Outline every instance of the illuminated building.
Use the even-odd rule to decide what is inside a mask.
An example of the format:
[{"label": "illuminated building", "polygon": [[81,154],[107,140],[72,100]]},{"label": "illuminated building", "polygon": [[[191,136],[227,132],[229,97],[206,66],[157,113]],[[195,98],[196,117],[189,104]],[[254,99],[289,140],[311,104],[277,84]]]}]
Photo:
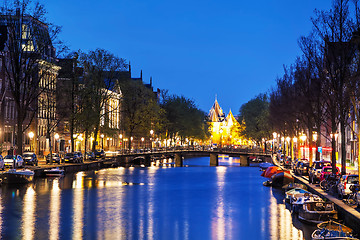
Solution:
[{"label": "illuminated building", "polygon": [[209,121],[211,137],[211,143],[216,144],[221,146],[242,145],[248,145],[249,141],[242,137],[240,133],[242,128],[244,128],[244,124],[240,124],[235,118],[230,110],[228,115],[226,117],[216,98],[215,101],[211,109],[210,109],[208,117]]}]

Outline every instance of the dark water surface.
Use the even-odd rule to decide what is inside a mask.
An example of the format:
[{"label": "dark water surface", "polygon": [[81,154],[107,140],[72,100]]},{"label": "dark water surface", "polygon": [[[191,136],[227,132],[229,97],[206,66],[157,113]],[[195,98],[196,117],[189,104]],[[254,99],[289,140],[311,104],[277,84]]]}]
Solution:
[{"label": "dark water surface", "polygon": [[315,227],[304,225],[294,218],[283,203],[284,192],[261,185],[265,180],[257,167],[238,167],[238,159],[220,159],[220,167],[209,167],[209,158],[195,158],[184,161],[185,167],[177,167],[121,168],[79,173],[72,175],[68,174],[63,179],[38,179],[33,183],[22,187],[10,186],[1,186],[0,229],[2,239],[159,239],[308,239]]}]

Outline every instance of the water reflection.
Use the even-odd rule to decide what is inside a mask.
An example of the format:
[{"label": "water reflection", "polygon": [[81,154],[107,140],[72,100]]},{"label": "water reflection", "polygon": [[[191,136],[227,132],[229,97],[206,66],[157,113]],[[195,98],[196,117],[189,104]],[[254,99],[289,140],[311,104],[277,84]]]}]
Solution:
[{"label": "water reflection", "polygon": [[60,216],[61,197],[59,185],[59,180],[60,179],[56,178],[52,181],[52,187],[50,193],[50,206],[49,213],[50,211],[49,222],[49,239],[51,240],[55,240],[59,239]]},{"label": "water reflection", "polygon": [[36,200],[36,194],[33,188],[32,187],[28,187],[23,200],[23,211],[21,228],[22,230],[22,239],[24,239],[29,240],[34,239],[35,227],[35,220]]},{"label": "water reflection", "polygon": [[[264,179],[260,177],[258,168],[228,167],[232,164],[239,165],[235,159],[228,158],[228,166],[208,167],[209,158],[199,158],[199,161],[186,160],[187,167],[174,167],[122,168],[67,174],[64,178],[46,179],[39,179],[33,184],[16,188],[2,186],[0,198],[0,228],[3,239],[161,239],[307,239],[311,231],[306,228],[293,217],[283,203],[283,192],[262,186]],[[21,228],[21,232],[15,231]]]},{"label": "water reflection", "polygon": [[73,222],[72,239],[76,240],[78,239],[82,239],[83,237],[83,215],[84,199],[83,182],[83,178],[84,172],[80,172],[76,174],[76,179],[73,183],[74,192],[73,203]]},{"label": "water reflection", "polygon": [[[217,191],[216,208],[215,217],[213,217],[212,224],[212,238],[214,239],[218,239],[220,240],[225,239],[226,235],[225,228],[225,219],[224,212],[225,214],[224,205],[224,191],[225,177],[227,168],[225,167],[217,167],[216,169],[217,185]],[[231,221],[227,224],[231,225]],[[229,238],[231,238],[230,235]]]}]

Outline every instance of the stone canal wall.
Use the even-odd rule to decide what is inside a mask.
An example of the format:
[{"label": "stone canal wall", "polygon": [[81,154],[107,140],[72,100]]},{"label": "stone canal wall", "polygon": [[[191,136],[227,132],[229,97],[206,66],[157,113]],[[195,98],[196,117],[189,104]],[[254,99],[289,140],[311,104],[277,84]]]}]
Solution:
[{"label": "stone canal wall", "polygon": [[75,164],[67,165],[56,165],[41,167],[32,168],[33,172],[34,170],[35,177],[39,177],[43,176],[44,170],[47,169],[51,169],[55,167],[59,167],[59,168],[64,170],[66,172],[64,173],[75,172],[84,171],[98,169],[105,167],[106,167],[105,163],[103,162],[106,160],[98,160],[100,161],[88,162]]},{"label": "stone canal wall", "polygon": [[342,201],[322,190],[321,188],[314,184],[309,184],[307,180],[302,177],[297,176],[293,175],[295,179],[295,181],[304,184],[308,187],[309,191],[322,197],[334,203],[336,208],[338,212],[339,218],[344,220],[345,225],[349,226],[351,228],[359,235],[360,235],[360,212],[354,209],[353,207],[349,206]]}]

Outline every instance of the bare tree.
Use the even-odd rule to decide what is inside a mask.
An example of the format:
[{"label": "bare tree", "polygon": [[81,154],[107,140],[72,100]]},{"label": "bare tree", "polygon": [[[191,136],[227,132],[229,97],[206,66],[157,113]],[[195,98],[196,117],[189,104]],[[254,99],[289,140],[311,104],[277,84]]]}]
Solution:
[{"label": "bare tree", "polygon": [[22,1],[15,0],[11,1],[6,1],[4,5],[1,9],[0,26],[6,26],[7,34],[7,40],[5,43],[4,53],[6,61],[5,68],[6,82],[16,106],[16,139],[15,143],[18,154],[22,154],[23,148],[23,134],[32,122],[36,115],[39,104],[37,100],[44,90],[55,84],[56,77],[48,77],[49,74],[57,75],[57,69],[54,63],[55,59],[55,49],[52,44],[60,31],[60,28],[46,22],[45,15],[46,11],[42,5],[38,3],[34,3],[30,0],[24,0]]}]

